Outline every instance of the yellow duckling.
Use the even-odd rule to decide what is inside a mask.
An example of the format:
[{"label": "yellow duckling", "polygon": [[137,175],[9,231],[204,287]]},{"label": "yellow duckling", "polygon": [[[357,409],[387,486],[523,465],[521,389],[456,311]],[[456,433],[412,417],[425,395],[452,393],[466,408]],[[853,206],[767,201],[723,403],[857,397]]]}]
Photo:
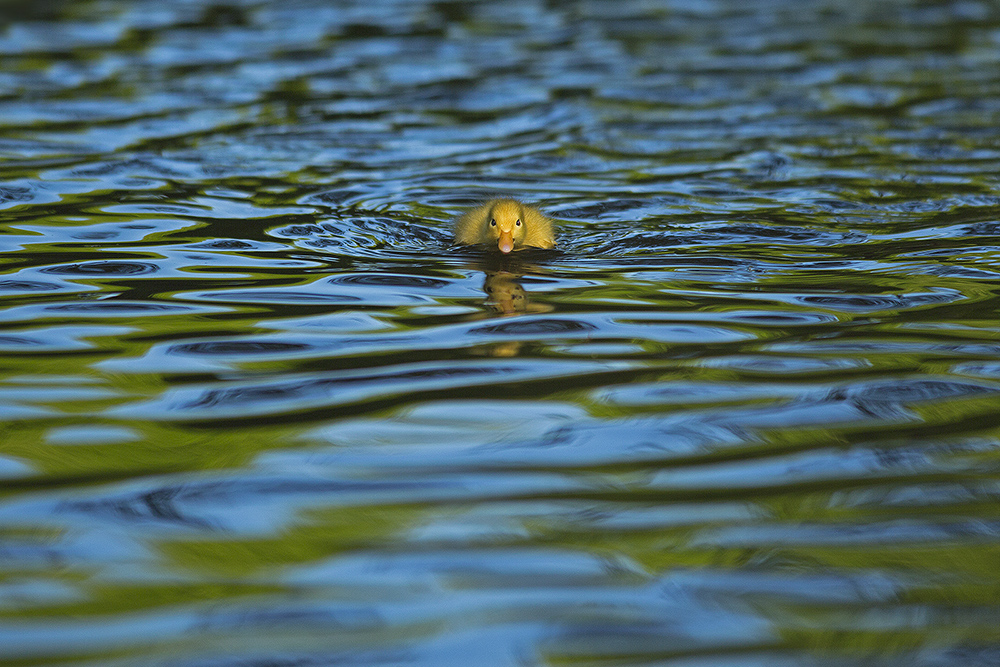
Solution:
[{"label": "yellow duckling", "polygon": [[462,245],[483,244],[496,244],[497,249],[506,254],[514,250],[528,246],[542,248],[551,248],[555,246],[553,223],[536,209],[513,199],[494,199],[464,214],[456,221],[455,232],[455,242]]}]

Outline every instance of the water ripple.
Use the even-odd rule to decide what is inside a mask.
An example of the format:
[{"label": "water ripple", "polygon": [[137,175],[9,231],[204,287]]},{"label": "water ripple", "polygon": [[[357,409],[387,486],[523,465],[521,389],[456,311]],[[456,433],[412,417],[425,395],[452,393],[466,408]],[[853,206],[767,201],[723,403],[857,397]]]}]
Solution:
[{"label": "water ripple", "polygon": [[158,271],[156,265],[150,263],[119,261],[97,261],[48,267],[41,269],[41,272],[65,275],[86,276],[125,276],[150,273]]}]

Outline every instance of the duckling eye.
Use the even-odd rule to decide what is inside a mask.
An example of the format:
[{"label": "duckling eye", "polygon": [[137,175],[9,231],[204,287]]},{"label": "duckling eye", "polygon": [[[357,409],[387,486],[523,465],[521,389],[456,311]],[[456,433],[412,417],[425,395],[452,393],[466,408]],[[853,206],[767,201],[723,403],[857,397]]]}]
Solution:
[{"label": "duckling eye", "polygon": [[517,225],[515,226],[521,226],[522,222],[518,219],[515,224]]}]

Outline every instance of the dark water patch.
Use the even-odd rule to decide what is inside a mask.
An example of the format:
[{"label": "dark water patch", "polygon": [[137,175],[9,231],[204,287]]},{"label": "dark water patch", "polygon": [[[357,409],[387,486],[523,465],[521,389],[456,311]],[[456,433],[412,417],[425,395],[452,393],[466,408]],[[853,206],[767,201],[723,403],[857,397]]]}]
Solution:
[{"label": "dark water patch", "polygon": [[[192,353],[188,346],[202,348],[206,341],[175,344],[155,344],[139,357],[109,360],[99,363],[102,369],[130,373],[136,372],[191,373],[231,368],[233,362],[260,360],[285,360],[308,359],[313,367],[339,367],[370,366],[369,356],[379,355],[383,363],[390,363],[393,358],[407,360],[414,349],[421,349],[425,359],[454,357],[463,350],[476,351],[482,344],[495,342],[471,338],[456,344],[455,338],[462,335],[466,328],[460,325],[441,328],[430,332],[405,334],[395,333],[363,333],[370,320],[353,319],[342,322],[350,329],[351,320],[362,323],[361,330],[348,335],[334,333],[316,323],[308,328],[309,335],[284,333],[279,340],[238,340],[214,341],[205,354]],[[386,328],[375,326],[374,331]]]},{"label": "dark water patch", "polygon": [[190,221],[165,219],[159,216],[148,224],[115,222],[107,222],[102,219],[92,220],[85,224],[68,221],[51,221],[40,219],[36,215],[18,224],[18,228],[37,234],[34,238],[28,236],[24,237],[27,243],[40,244],[51,238],[58,238],[61,247],[92,248],[108,248],[120,243],[122,248],[140,244],[156,234],[176,232],[191,225]]},{"label": "dark water patch", "polygon": [[896,381],[880,381],[833,391],[829,396],[834,400],[845,400],[866,404],[890,404],[908,405],[915,402],[937,401],[993,394],[1000,392],[1000,387],[984,384],[944,380],[901,378]]},{"label": "dark water patch", "polygon": [[[673,316],[658,317],[648,314],[627,315],[623,313],[612,313],[607,320],[622,327],[618,330],[623,338],[633,337],[663,342],[682,343],[688,342],[717,343],[742,341],[757,338],[756,333],[742,332],[729,327],[713,326],[700,323],[687,323],[688,320],[701,318],[678,314]],[[710,316],[702,319],[712,320]]]},{"label": "dark water patch", "polygon": [[257,290],[222,290],[215,292],[203,292],[185,295],[186,298],[194,298],[202,300],[252,304],[256,303],[267,304],[315,304],[319,305],[330,304],[352,303],[362,301],[359,297],[341,294],[331,294],[291,289],[280,290],[270,289],[261,289]]},{"label": "dark water patch", "polygon": [[928,652],[923,658],[923,663],[930,667],[945,667],[951,664],[961,663],[974,667],[988,667],[1000,661],[1000,647],[993,646],[988,642],[969,642],[969,646],[964,646],[946,649],[940,649]]},{"label": "dark water patch", "polygon": [[773,243],[777,241],[793,244],[807,244],[811,246],[840,245],[847,243],[863,243],[866,238],[854,233],[840,234],[799,227],[775,226],[745,223],[737,225],[729,225],[713,228],[707,231],[716,236],[720,241],[749,243],[760,242]]},{"label": "dark water patch", "polygon": [[278,230],[279,234],[290,237],[308,236],[316,234],[320,234],[324,232],[324,228],[316,224],[310,224],[308,225],[291,225]]},{"label": "dark water patch", "polygon": [[748,373],[782,376],[803,373],[835,373],[849,369],[870,367],[870,362],[861,359],[835,358],[818,359],[807,357],[748,355],[729,357],[716,357],[703,363],[706,367],[735,369]]},{"label": "dark water patch", "polygon": [[812,326],[832,322],[836,320],[834,316],[822,313],[805,313],[770,311],[739,311],[737,312],[724,312],[719,314],[719,318],[723,321],[748,324],[758,327],[789,327]]},{"label": "dark water patch", "polygon": [[361,203],[368,192],[357,190],[346,189],[342,190],[331,190],[310,195],[302,200],[302,203],[307,204],[342,205],[350,202],[357,203]]},{"label": "dark water patch", "polygon": [[796,299],[801,303],[844,312],[866,312],[893,311],[920,307],[935,304],[949,303],[961,299],[962,295],[944,291],[936,293],[920,293],[896,295],[829,294],[821,295],[806,295]]},{"label": "dark water patch", "polygon": [[812,253],[829,253],[825,248],[865,242],[865,237],[855,233],[843,234],[812,229],[743,224],[720,227],[708,227],[702,224],[697,228],[689,228],[675,222],[671,229],[623,229],[589,238],[585,236],[568,241],[572,248],[584,252],[588,255],[604,258],[631,257],[641,259],[645,254],[660,249],[678,254],[680,248],[700,247],[721,249],[729,248],[730,255],[740,251],[742,245],[796,246],[801,248],[803,256]]},{"label": "dark water patch", "polygon": [[33,190],[29,187],[9,185],[2,185],[0,188],[0,206],[12,203],[19,203],[32,200],[33,196]]},{"label": "dark water patch", "polygon": [[199,355],[253,355],[292,352],[300,352],[312,349],[310,345],[273,341],[206,341],[195,343],[187,343],[170,346],[166,354]]},{"label": "dark water patch", "polygon": [[[690,192],[695,196],[710,199],[741,199],[747,196],[747,193],[737,189],[714,187],[699,187],[694,189]],[[742,232],[741,226],[737,226],[733,231],[738,233]]]},{"label": "dark water patch", "polygon": [[40,269],[44,273],[51,273],[64,275],[87,276],[107,276],[111,277],[137,275],[153,273],[159,270],[155,264],[140,262],[116,261],[111,260],[107,261],[98,261],[51,266]]},{"label": "dark water patch", "polygon": [[965,279],[988,281],[995,281],[1000,279],[1000,271],[990,271],[967,267],[941,266],[929,269],[928,273],[942,277],[949,277]]},{"label": "dark water patch", "polygon": [[121,318],[168,317],[181,315],[192,316],[218,312],[218,309],[172,303],[122,300],[106,300],[102,301],[83,300],[72,302],[43,303],[13,306],[0,314],[0,321],[30,323],[45,319],[55,318],[63,320],[77,318],[82,322],[92,318]]},{"label": "dark water patch", "polygon": [[626,233],[614,240],[608,240],[604,234],[604,243],[595,247],[588,248],[590,254],[596,256],[616,256],[632,254],[633,251],[647,249],[664,249],[684,245],[686,239],[681,235],[674,232],[666,231],[662,232],[636,232]]},{"label": "dark water patch", "polygon": [[831,294],[829,295],[812,295],[800,297],[800,301],[806,304],[850,312],[872,312],[884,310],[896,310],[906,307],[904,297],[873,295],[853,295]]},{"label": "dark water patch", "polygon": [[[296,571],[290,577],[293,582],[305,584],[327,581],[339,587],[353,577],[362,585],[374,585],[380,570],[394,573],[384,582],[393,587],[404,586],[407,580],[453,586],[473,585],[491,587],[499,580],[508,579],[527,591],[537,590],[547,580],[559,586],[583,586],[610,587],[598,597],[616,597],[617,586],[629,581],[630,573],[626,563],[606,563],[588,554],[572,554],[556,546],[544,550],[528,551],[514,545],[493,547],[505,557],[499,559],[489,558],[489,548],[470,548],[457,550],[446,546],[430,545],[420,553],[408,554],[374,553],[361,552],[338,563]],[[517,619],[523,610],[519,604],[501,596],[493,598],[490,603],[492,614],[508,623]],[[552,611],[548,608],[539,617],[538,622]],[[557,566],[560,561],[566,564],[563,570]]]},{"label": "dark water patch", "polygon": [[253,244],[245,241],[234,239],[220,239],[194,244],[187,246],[193,249],[219,250],[230,251],[251,250],[257,247]]},{"label": "dark water patch", "polygon": [[1000,346],[993,344],[967,343],[944,343],[936,338],[927,341],[915,342],[903,342],[877,337],[867,338],[851,341],[845,339],[839,342],[829,342],[815,341],[808,344],[788,343],[774,343],[767,346],[769,350],[786,353],[861,356],[872,359],[909,355],[941,357],[969,357],[974,358],[991,357],[1000,351]]},{"label": "dark water patch", "polygon": [[965,231],[968,235],[983,236],[1000,236],[1000,222],[981,222],[969,226]]},{"label": "dark water patch", "polygon": [[308,225],[295,225],[276,229],[272,233],[280,237],[298,239],[300,246],[317,249],[337,256],[358,257],[385,257],[402,254],[421,253],[445,248],[451,241],[451,234],[441,229],[429,227],[418,220],[401,217],[396,219],[382,218],[353,218]]},{"label": "dark water patch", "polygon": [[378,650],[334,650],[318,651],[296,650],[279,650],[259,652],[253,651],[231,651],[216,657],[179,659],[166,663],[170,667],[326,667],[330,665],[340,665],[361,664],[376,667],[389,667],[416,661],[415,652],[410,648],[387,648]]},{"label": "dark water patch", "polygon": [[384,615],[373,608],[359,605],[343,605],[333,608],[325,604],[289,603],[264,608],[251,606],[217,611],[200,619],[198,631],[211,633],[252,632],[256,630],[269,630],[294,629],[298,631],[331,631],[348,632],[368,631],[385,627]]},{"label": "dark water patch", "polygon": [[350,286],[398,288],[433,289],[438,289],[450,285],[448,281],[424,277],[408,275],[399,275],[381,273],[377,274],[360,274],[342,275],[331,278],[327,281],[332,284],[341,284]]},{"label": "dark water patch", "polygon": [[603,403],[631,406],[683,404],[715,404],[738,403],[786,399],[796,396],[801,390],[793,385],[774,383],[766,385],[739,383],[732,382],[725,384],[680,380],[669,383],[635,383],[628,385],[611,385],[594,392],[595,399]]},{"label": "dark water patch", "polygon": [[44,345],[42,341],[30,337],[10,335],[5,334],[0,336],[0,349],[13,349]]},{"label": "dark water patch", "polygon": [[647,201],[631,199],[618,199],[582,206],[559,210],[557,215],[579,220],[588,220],[599,219],[607,215],[633,211],[648,205]]},{"label": "dark water patch", "polygon": [[150,314],[154,312],[169,313],[188,312],[196,309],[192,307],[174,304],[142,302],[114,301],[95,301],[93,302],[84,302],[47,305],[44,309],[51,312],[73,312],[85,315],[116,314]]},{"label": "dark water patch", "polygon": [[839,199],[832,199],[821,198],[813,200],[813,204],[824,209],[837,212],[842,211],[847,211],[870,210],[872,207],[861,202],[843,200]]},{"label": "dark water patch", "polygon": [[114,487],[99,493],[88,492],[88,497],[58,502],[52,510],[56,515],[65,517],[85,516],[91,519],[119,524],[158,522],[191,529],[197,532],[253,532],[268,525],[264,516],[241,516],[226,509],[228,503],[252,501],[262,509],[271,504],[276,510],[282,503],[299,498],[304,503],[317,503],[323,496],[347,505],[367,496],[391,496],[410,491],[440,494],[453,490],[455,485],[449,481],[413,480],[388,481],[384,480],[365,481],[345,479],[318,479],[308,480],[276,475],[265,476],[260,474],[233,479],[222,476],[174,483],[152,480],[142,489],[117,491]]},{"label": "dark water patch", "polygon": [[54,283],[24,280],[0,280],[0,291],[9,292],[14,294],[27,292],[28,293],[58,291],[66,288],[64,286]]},{"label": "dark water patch", "polygon": [[102,232],[92,231],[94,232],[82,232],[71,235],[71,238],[82,240],[104,240],[116,237],[116,233],[108,231]]},{"label": "dark water patch", "polygon": [[597,327],[586,322],[571,320],[561,320],[546,318],[535,318],[529,319],[521,318],[516,320],[488,326],[472,328],[468,333],[475,334],[493,334],[521,336],[525,335],[568,334],[576,334],[588,331],[596,331]]},{"label": "dark water patch", "polygon": [[991,362],[973,363],[965,363],[956,365],[953,369],[956,373],[982,377],[1000,379],[1000,361]]},{"label": "dark water patch", "polygon": [[190,175],[190,169],[178,170],[169,162],[155,158],[149,158],[136,158],[128,160],[114,160],[75,168],[70,175],[80,177],[95,177],[125,174],[132,175],[138,174],[171,177],[178,177]]},{"label": "dark water patch", "polygon": [[328,359],[368,354],[378,351],[387,354],[408,349],[415,342],[407,336],[385,337],[374,340],[321,334],[305,335],[287,333],[281,336],[233,338],[229,337],[207,340],[189,337],[183,342],[154,342],[144,353],[131,357],[105,360],[96,365],[104,371],[124,373],[131,375],[143,373],[168,373],[175,376],[231,371],[245,364],[306,362],[313,367]]},{"label": "dark water patch", "polygon": [[715,535],[705,535],[705,541],[719,546],[740,544],[747,547],[764,542],[771,542],[787,546],[819,545],[830,546],[853,544],[874,546],[880,544],[946,544],[954,539],[990,539],[997,533],[997,526],[988,524],[916,524],[908,522],[886,522],[881,524],[836,526],[836,531],[825,525],[805,524],[792,528],[784,525],[764,526],[758,531],[749,531],[738,529],[728,529],[720,531]]}]

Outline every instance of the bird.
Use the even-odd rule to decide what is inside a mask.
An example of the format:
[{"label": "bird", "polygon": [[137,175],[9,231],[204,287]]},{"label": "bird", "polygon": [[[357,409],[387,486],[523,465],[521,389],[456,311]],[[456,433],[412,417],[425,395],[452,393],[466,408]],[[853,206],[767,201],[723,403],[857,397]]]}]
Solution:
[{"label": "bird", "polygon": [[549,249],[555,246],[553,222],[535,208],[514,199],[502,198],[490,200],[460,216],[455,223],[455,243],[461,245],[487,244],[505,254],[527,247],[533,247]]}]

